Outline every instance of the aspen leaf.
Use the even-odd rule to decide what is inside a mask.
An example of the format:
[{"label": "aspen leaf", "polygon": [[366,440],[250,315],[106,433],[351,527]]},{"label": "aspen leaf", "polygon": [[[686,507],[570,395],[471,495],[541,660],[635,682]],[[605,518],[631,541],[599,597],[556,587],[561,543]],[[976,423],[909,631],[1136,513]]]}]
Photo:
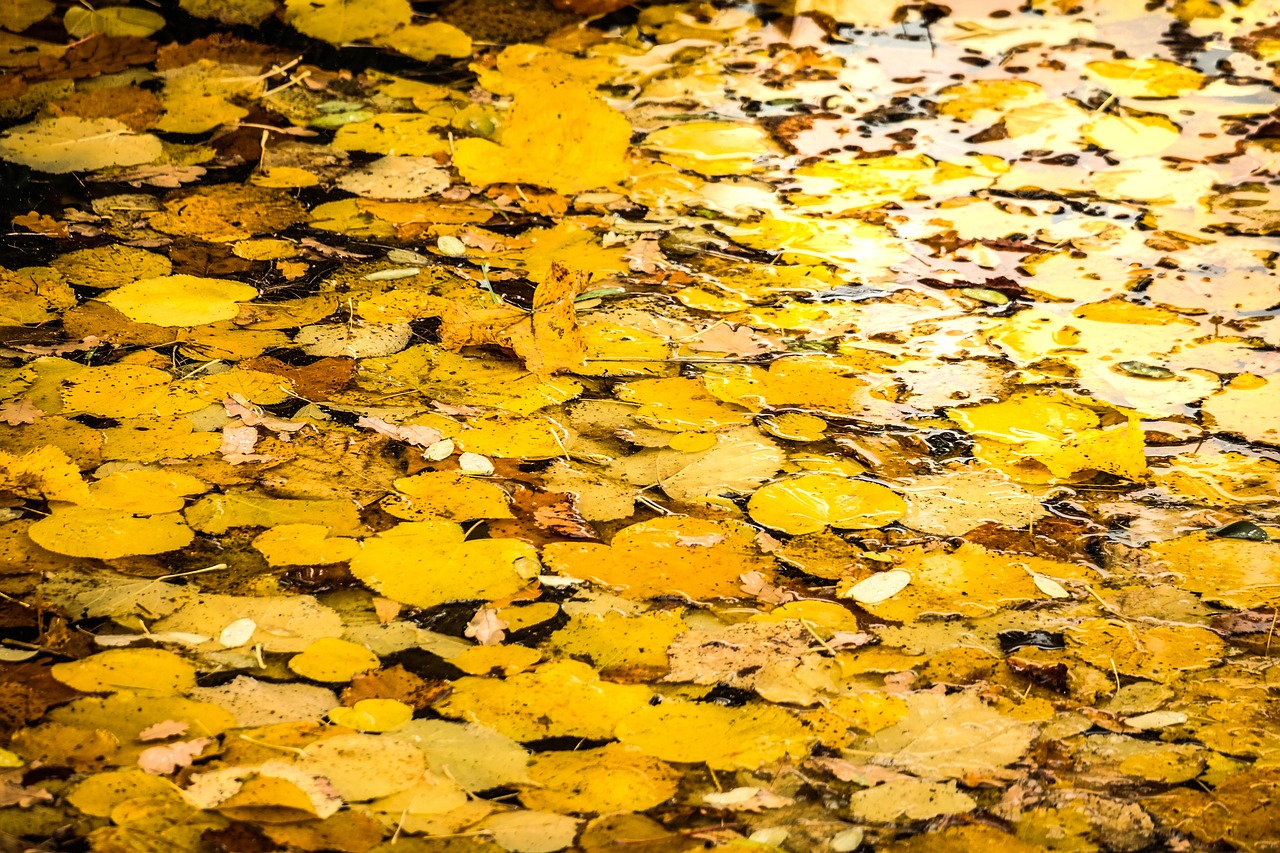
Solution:
[{"label": "aspen leaf", "polygon": [[791,534],[816,533],[828,525],[841,529],[867,529],[884,526],[898,520],[906,512],[906,504],[897,494],[882,485],[825,474],[815,473],[775,481],[757,490],[748,503],[748,512],[753,520],[765,526]]},{"label": "aspen leaf", "polygon": [[433,472],[395,480],[397,494],[386,499],[381,504],[384,510],[395,517],[410,520],[424,520],[435,517],[456,521],[484,518],[512,518],[507,493],[496,484],[451,472]]},{"label": "aspen leaf", "polygon": [[89,503],[91,499],[89,488],[80,475],[79,467],[74,464],[64,451],[54,446],[48,445],[17,455],[0,451],[0,489],[23,498],[37,498],[81,504]]},{"label": "aspen leaf", "polygon": [[883,756],[886,763],[925,779],[954,779],[972,775],[995,772],[1022,757],[1035,735],[1035,728],[985,705],[974,692],[966,692],[948,695],[921,692],[910,695],[906,715],[900,721],[868,738],[858,746],[871,754]]},{"label": "aspen leaf", "polygon": [[1158,98],[1175,97],[1189,91],[1201,88],[1205,81],[1205,76],[1192,68],[1158,58],[1146,58],[1088,62],[1085,67],[1086,74],[1118,97],[1137,97]]},{"label": "aspen leaf", "polygon": [[543,664],[530,672],[520,673],[501,680],[468,676],[454,681],[454,691],[435,707],[442,715],[466,719],[494,729],[517,741],[530,741],[545,737],[572,736],[587,738],[611,738],[617,722],[634,710],[646,705],[653,694],[645,685],[620,685],[602,681],[592,668],[577,661],[563,660]]},{"label": "aspen leaf", "polygon": [[1019,601],[1038,600],[1045,596],[1034,583],[1033,574],[1061,578],[1087,578],[1087,570],[1083,567],[1035,556],[994,555],[982,546],[967,542],[951,552],[913,547],[898,552],[891,571],[878,573],[851,586],[842,594],[858,599],[868,611],[883,618],[910,622],[926,614],[988,614]]},{"label": "aspen leaf", "polygon": [[176,512],[140,517],[117,510],[88,507],[63,507],[30,527],[28,533],[35,542],[48,550],[70,556],[115,559],[120,557],[162,553],[185,547],[194,539],[194,533]]},{"label": "aspen leaf", "polygon": [[176,275],[142,280],[122,285],[103,296],[102,300],[133,320],[163,326],[196,326],[234,318],[239,311],[238,303],[254,299],[258,295],[257,288],[235,282],[187,275]]},{"label": "aspen leaf", "polygon": [[561,193],[575,193],[614,183],[627,175],[628,167],[625,158],[632,129],[626,119],[578,83],[564,82],[525,86],[517,91],[505,125],[501,145],[482,139],[463,139],[454,144],[453,162],[465,180],[476,184],[525,183],[543,186]]},{"label": "aspen leaf", "polygon": [[738,595],[739,576],[756,570],[771,577],[770,564],[758,554],[749,528],[738,522],[721,522],[672,516],[631,525],[618,532],[609,545],[590,543],[552,543],[544,548],[543,557],[548,567],[560,573],[587,578],[617,589],[626,597],[641,599],[664,595],[682,595],[695,599]]},{"label": "aspen leaf", "polygon": [[201,494],[208,490],[208,485],[198,478],[175,471],[138,469],[116,472],[92,484],[89,489],[89,499],[94,507],[142,515],[154,515],[179,511],[185,506],[185,497]]},{"label": "aspen leaf", "polygon": [[84,692],[113,692],[127,690],[147,696],[165,696],[184,693],[195,686],[195,668],[180,656],[160,649],[119,649],[105,651],[71,662],[55,664],[51,670],[52,676],[67,685]]},{"label": "aspen leaf", "polygon": [[853,814],[863,820],[881,823],[894,823],[903,819],[922,820],[949,814],[963,814],[973,811],[978,805],[973,798],[957,790],[954,782],[939,783],[905,779],[900,781],[894,780],[855,792],[851,798],[850,807]]},{"label": "aspen leaf", "polygon": [[718,399],[744,406],[757,411],[766,407],[779,408],[791,405],[802,405],[822,411],[844,415],[853,414],[860,410],[857,399],[867,386],[866,382],[853,376],[851,368],[829,359],[820,357],[794,357],[777,360],[766,369],[753,365],[729,365],[710,368],[702,377],[708,391]]},{"label": "aspen leaf", "polygon": [[1180,576],[1182,587],[1199,594],[1207,600],[1229,607],[1245,609],[1272,606],[1280,597],[1274,571],[1280,547],[1276,542],[1262,542],[1216,537],[1203,533],[1195,533],[1162,542],[1152,543],[1149,547],[1152,556]]},{"label": "aspen leaf", "polygon": [[294,762],[298,768],[327,779],[342,797],[349,802],[365,801],[387,796],[410,788],[422,777],[426,769],[423,753],[413,745],[378,735],[361,733],[341,735],[325,739],[306,747]]},{"label": "aspen leaf", "polygon": [[50,266],[59,271],[69,284],[99,289],[108,289],[139,280],[168,276],[172,269],[172,264],[168,258],[154,252],[127,246],[103,246],[94,248],[77,250],[60,255],[50,262]]},{"label": "aspen leaf", "polygon": [[13,128],[0,135],[0,158],[40,171],[60,174],[79,171],[94,171],[113,166],[132,166],[152,162],[162,155],[162,145],[158,138],[148,134],[134,134],[123,122],[107,118],[93,119],[65,116],[40,120]]},{"label": "aspen leaf", "polygon": [[55,7],[53,3],[48,0],[9,0],[0,6],[0,27],[15,33],[24,31],[34,24],[42,20],[54,11]]},{"label": "aspen leaf", "polygon": [[441,56],[456,58],[469,56],[472,52],[472,40],[465,32],[452,25],[439,21],[435,21],[424,24],[404,26],[378,38],[378,42],[416,60],[429,62]]},{"label": "aspen leaf", "polygon": [[643,811],[658,805],[674,795],[678,787],[679,774],[664,762],[617,744],[611,744],[599,749],[545,754],[534,758],[529,769],[530,786],[521,791],[521,800],[528,808],[553,812],[598,813]]},{"label": "aspen leaf", "polygon": [[617,737],[625,745],[633,746],[644,753],[667,761],[691,763],[706,763],[714,769],[754,769],[762,764],[790,756],[798,757],[808,753],[810,737],[797,718],[778,706],[754,703],[738,707],[726,707],[710,703],[693,703],[670,700],[657,705],[647,705],[621,720],[617,727]]},{"label": "aspen leaf", "polygon": [[274,527],[256,537],[251,544],[266,558],[269,565],[327,565],[346,562],[359,552],[360,546],[356,540],[342,537],[328,537],[328,527],[312,524],[282,524]]},{"label": "aspen leaf", "polygon": [[423,750],[430,770],[444,778],[452,779],[468,791],[477,792],[508,785],[528,782],[527,766],[529,755],[516,741],[492,728],[474,723],[463,723],[437,719],[415,719],[395,731],[391,736],[406,739]]},{"label": "aspen leaf", "polygon": [[585,272],[553,261],[546,276],[534,291],[532,309],[527,315],[522,311],[504,306],[476,309],[463,305],[450,305],[442,315],[441,344],[450,349],[491,344],[511,349],[524,361],[528,371],[543,380],[558,371],[575,369],[584,363],[585,345],[576,317],[573,300],[586,286],[590,276]]},{"label": "aspen leaf", "polygon": [[335,44],[339,44],[382,36],[409,22],[413,10],[407,0],[306,0],[286,0],[284,21],[306,35]]},{"label": "aspen leaf", "polygon": [[662,159],[671,164],[707,176],[735,175],[759,170],[765,157],[778,151],[766,129],[753,124],[713,121],[692,121],[680,123],[648,133],[642,146],[657,152]]},{"label": "aspen leaf", "polygon": [[441,520],[404,522],[372,539],[365,540],[362,550],[351,561],[351,573],[387,598],[420,607],[428,607],[452,601],[476,599],[494,600],[518,593],[538,571],[537,551],[526,543],[509,539],[466,540],[466,534],[459,525]]},{"label": "aspen leaf", "polygon": [[328,717],[332,723],[364,732],[379,733],[393,731],[402,727],[412,719],[413,713],[412,707],[396,700],[375,698],[360,700],[350,707],[339,707],[328,711]]},{"label": "aspen leaf", "polygon": [[301,676],[322,682],[344,682],[359,674],[375,668],[379,665],[379,658],[362,645],[337,638],[322,638],[311,643],[301,653],[289,659],[289,668]]},{"label": "aspen leaf", "polygon": [[499,846],[513,853],[551,853],[571,846],[577,834],[580,821],[566,816],[552,813],[526,810],[499,813],[486,818],[483,825]]},{"label": "aspen leaf", "polygon": [[1115,668],[1119,673],[1162,683],[1174,682],[1185,672],[1209,668],[1220,659],[1226,647],[1216,634],[1204,628],[1182,625],[1156,626],[1132,633],[1126,626],[1099,618],[1080,625],[1071,633],[1076,656],[1104,670]]},{"label": "aspen leaf", "polygon": [[166,22],[163,16],[148,10],[121,6],[90,9],[76,6],[68,9],[63,15],[63,24],[68,34],[76,38],[82,38],[92,33],[101,33],[108,36],[148,37],[164,27]]},{"label": "aspen leaf", "polygon": [[1243,384],[1238,387],[1228,387],[1205,401],[1203,411],[1207,425],[1212,429],[1242,436],[1248,440],[1271,444],[1280,444],[1280,428],[1273,415],[1280,400],[1280,382],[1273,379],[1250,387]]}]

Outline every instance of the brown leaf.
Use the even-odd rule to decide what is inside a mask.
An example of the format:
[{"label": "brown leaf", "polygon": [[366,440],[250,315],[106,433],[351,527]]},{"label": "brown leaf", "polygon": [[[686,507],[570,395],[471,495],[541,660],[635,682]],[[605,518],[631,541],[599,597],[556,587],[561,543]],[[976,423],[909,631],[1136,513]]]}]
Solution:
[{"label": "brown leaf", "polygon": [[398,665],[356,676],[352,680],[350,686],[343,690],[341,697],[342,704],[349,707],[364,699],[393,699],[411,706],[416,710],[427,708],[444,698],[450,691],[450,683],[443,681],[428,681]]},{"label": "brown leaf", "polygon": [[42,410],[35,406],[30,399],[24,397],[15,402],[11,402],[0,404],[0,420],[12,426],[33,423],[45,414]]},{"label": "brown leaf", "polygon": [[440,332],[442,345],[454,351],[468,346],[496,345],[512,351],[523,360],[530,371],[541,378],[581,367],[585,353],[585,343],[576,319],[574,298],[586,288],[590,280],[590,272],[571,269],[558,262],[553,262],[547,277],[535,290],[531,313],[509,306],[482,308],[454,303],[444,311]]}]

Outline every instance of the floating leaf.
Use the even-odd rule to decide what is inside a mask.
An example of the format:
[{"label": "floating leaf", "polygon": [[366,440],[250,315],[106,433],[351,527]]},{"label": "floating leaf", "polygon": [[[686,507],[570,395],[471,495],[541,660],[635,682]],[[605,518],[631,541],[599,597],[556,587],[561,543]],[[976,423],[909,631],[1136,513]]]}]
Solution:
[{"label": "floating leaf", "polygon": [[454,145],[453,163],[467,181],[481,185],[496,183],[530,183],[566,193],[592,189],[621,180],[629,171],[625,158],[632,129],[626,119],[578,83],[564,82],[526,86],[517,91],[504,129],[501,145],[482,139],[462,139]]},{"label": "floating leaf", "polygon": [[792,478],[775,481],[757,490],[748,502],[748,511],[753,520],[765,526],[794,535],[818,532],[828,525],[841,529],[868,529],[885,526],[902,517],[906,510],[906,503],[888,488],[874,483],[848,479],[827,474],[802,474]]},{"label": "floating leaf", "polygon": [[130,166],[153,162],[162,155],[162,145],[158,138],[148,134],[135,134],[122,122],[109,118],[91,119],[66,116],[40,120],[13,128],[0,135],[0,158],[40,171],[60,174],[78,171],[94,171],[113,166]]},{"label": "floating leaf", "polygon": [[310,644],[299,654],[290,659],[289,668],[301,676],[322,682],[344,682],[361,673],[376,668],[379,663],[378,657],[362,645],[335,638],[322,638]]},{"label": "floating leaf", "polygon": [[909,696],[907,714],[902,720],[865,740],[858,748],[887,757],[891,765],[925,779],[952,779],[995,772],[1021,758],[1030,745],[1035,733],[1034,727],[987,706],[971,691],[948,695],[920,692]]},{"label": "floating leaf", "polygon": [[93,33],[101,33],[105,35],[119,37],[123,36],[144,37],[150,36],[165,26],[166,22],[163,16],[148,10],[120,6],[91,9],[76,6],[69,8],[63,15],[63,24],[68,34],[76,38],[83,38]]},{"label": "floating leaf", "polygon": [[753,703],[738,707],[726,707],[711,703],[695,703],[670,700],[657,705],[647,705],[621,720],[617,727],[617,737],[624,744],[632,746],[644,753],[667,761],[708,764],[714,769],[755,769],[762,764],[786,757],[798,757],[808,752],[810,736],[796,717],[777,706]]},{"label": "floating leaf", "polygon": [[86,507],[66,507],[59,509],[30,527],[28,531],[33,540],[48,550],[70,556],[109,559],[131,556],[163,553],[185,547],[194,539],[194,533],[176,512],[140,517],[117,510]]},{"label": "floating leaf", "polygon": [[51,671],[54,678],[82,692],[114,692],[126,690],[148,696],[166,696],[184,693],[195,686],[195,668],[180,656],[160,649],[118,649],[101,652],[78,660],[54,665]]},{"label": "floating leaf", "polygon": [[339,44],[386,35],[409,22],[413,10],[406,0],[286,0],[285,21],[306,35],[335,44]]},{"label": "floating leaf", "polygon": [[451,601],[480,599],[493,600],[513,595],[523,589],[538,572],[537,551],[527,543],[508,539],[487,539],[467,540],[462,526],[446,521],[404,522],[365,542],[361,551],[351,561],[351,573],[388,598],[419,607],[430,607]]},{"label": "floating leaf", "polygon": [[756,570],[770,576],[769,564],[758,555],[750,529],[738,522],[720,522],[672,516],[631,525],[618,532],[609,545],[590,543],[553,543],[544,548],[543,557],[549,568],[567,575],[588,578],[618,589],[629,598],[648,598],[664,595],[682,595],[696,600],[738,594],[739,576]]},{"label": "floating leaf", "polygon": [[258,295],[257,288],[235,282],[187,275],[176,275],[142,280],[122,285],[104,296],[102,300],[133,320],[163,326],[195,326],[234,318],[240,309],[238,303],[254,299]]}]

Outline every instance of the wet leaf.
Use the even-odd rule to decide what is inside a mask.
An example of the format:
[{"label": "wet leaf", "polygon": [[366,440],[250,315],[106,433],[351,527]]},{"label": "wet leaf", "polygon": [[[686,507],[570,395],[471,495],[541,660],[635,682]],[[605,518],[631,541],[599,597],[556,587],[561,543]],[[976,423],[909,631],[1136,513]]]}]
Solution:
[{"label": "wet leaf", "polygon": [[[565,83],[527,86],[517,91],[505,127],[501,145],[482,139],[463,139],[454,146],[453,162],[465,179],[475,184],[530,183],[562,192],[577,192],[613,183],[627,175],[626,153],[632,129],[626,119],[577,83]],[[556,110],[547,110],[547,104],[556,104]]]}]

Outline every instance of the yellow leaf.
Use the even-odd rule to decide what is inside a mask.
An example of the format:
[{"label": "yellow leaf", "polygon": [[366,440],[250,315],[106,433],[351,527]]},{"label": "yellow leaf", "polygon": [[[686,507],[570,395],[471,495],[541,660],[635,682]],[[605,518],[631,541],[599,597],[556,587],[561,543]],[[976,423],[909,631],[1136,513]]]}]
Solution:
[{"label": "yellow leaf", "polygon": [[585,345],[576,318],[574,299],[589,283],[589,273],[553,262],[547,275],[535,290],[531,312],[527,314],[516,308],[505,306],[478,308],[452,302],[443,313],[440,333],[442,346],[456,350],[468,346],[496,345],[510,349],[523,359],[528,370],[541,379],[559,371],[574,370],[583,364]]},{"label": "yellow leaf", "polygon": [[880,823],[896,823],[902,820],[924,820],[944,815],[968,813],[976,809],[977,803],[973,798],[957,790],[955,782],[933,783],[909,778],[891,781],[857,791],[851,797],[850,808],[853,815],[861,820]]},{"label": "yellow leaf", "polygon": [[255,299],[259,293],[256,288],[236,282],[188,275],[172,275],[124,284],[100,298],[132,320],[163,326],[196,326],[234,318],[241,309],[237,303]]},{"label": "yellow leaf", "polygon": [[120,363],[84,369],[61,383],[61,394],[64,414],[89,414],[105,417],[132,417],[152,412],[161,399],[167,394],[172,377],[167,372],[146,366]]},{"label": "yellow leaf", "polygon": [[55,10],[54,4],[48,0],[11,0],[0,5],[0,27],[13,32],[22,32],[34,24],[42,20]]},{"label": "yellow leaf", "polygon": [[179,6],[194,17],[219,20],[223,24],[256,26],[276,11],[277,7],[275,0],[180,0]]},{"label": "yellow leaf", "polygon": [[420,25],[406,25],[376,39],[378,43],[422,62],[429,62],[440,56],[456,58],[469,56],[472,52],[472,40],[465,32],[449,24],[439,21],[433,21]]},{"label": "yellow leaf", "polygon": [[1036,728],[986,705],[974,691],[945,695],[920,690],[909,695],[907,713],[900,721],[868,738],[858,746],[871,755],[884,756],[887,764],[925,779],[950,779],[995,772],[1022,757],[1035,735]]},{"label": "yellow leaf", "polygon": [[102,652],[74,661],[56,664],[50,669],[53,677],[74,689],[89,693],[100,692],[134,691],[144,696],[169,696],[186,692],[195,686],[195,667],[174,653],[158,649],[115,649]]},{"label": "yellow leaf", "polygon": [[292,500],[267,497],[243,490],[227,490],[223,494],[211,495],[201,499],[186,510],[185,515],[192,527],[200,532],[220,535],[235,527],[268,527],[279,524],[306,524],[323,526],[334,534],[358,535],[364,532],[357,509],[349,502],[341,500]]},{"label": "yellow leaf", "polygon": [[569,81],[588,89],[594,89],[618,74],[619,68],[610,56],[580,56],[540,45],[520,43],[507,46],[496,58],[492,67],[478,63],[472,65],[480,85],[492,92],[502,95],[513,95],[521,88],[532,86],[546,87]]},{"label": "yellow leaf", "polygon": [[162,155],[163,148],[159,138],[149,134],[133,134],[123,122],[108,118],[89,119],[69,116],[36,121],[13,128],[0,135],[0,157],[40,171],[61,174],[76,171],[94,171],[112,166],[130,166],[153,162]]},{"label": "yellow leaf", "polygon": [[533,416],[525,418],[499,415],[495,417],[469,419],[464,429],[445,430],[448,436],[455,439],[462,450],[488,456],[503,458],[546,459],[564,456],[568,447],[572,445],[575,434],[551,416]]},{"label": "yellow leaf", "polygon": [[712,397],[701,383],[696,380],[678,377],[659,379],[647,379],[628,382],[618,387],[615,392],[619,399],[639,405],[633,416],[639,421],[653,427],[674,432],[723,428],[748,423],[753,419],[751,413],[720,402]]},{"label": "yellow leaf", "polygon": [[1134,97],[1157,98],[1175,97],[1202,87],[1206,76],[1192,68],[1158,58],[1126,59],[1088,62],[1085,66],[1086,75],[1117,97]]},{"label": "yellow leaf", "polygon": [[812,599],[788,602],[766,613],[756,613],[748,621],[753,622],[772,623],[790,620],[798,620],[806,624],[806,627],[826,639],[836,632],[856,632],[858,628],[857,620],[849,610],[836,602]]},{"label": "yellow leaf", "polygon": [[1208,629],[1187,625],[1140,626],[1101,619],[1094,619],[1074,627],[1069,632],[1073,653],[1082,660],[1105,671],[1116,671],[1123,675],[1165,683],[1176,681],[1187,671],[1208,669],[1220,661],[1227,647],[1217,635]]},{"label": "yellow leaf", "polygon": [[103,442],[102,449],[103,458],[144,463],[156,462],[166,459],[184,459],[214,452],[221,441],[218,433],[194,432],[194,424],[187,418],[159,418],[151,417],[122,420],[119,426],[102,431]]},{"label": "yellow leaf", "polygon": [[328,713],[329,720],[335,724],[354,729],[358,731],[379,733],[391,731],[401,728],[413,718],[413,708],[398,700],[373,698],[360,700],[350,707],[338,707]]},{"label": "yellow leaf", "polygon": [[1046,97],[1041,86],[1033,81],[1015,79],[974,79],[963,83],[947,87],[939,91],[939,112],[966,121],[993,119],[999,114],[1013,107],[1028,106],[1043,102]]},{"label": "yellow leaf", "polygon": [[263,555],[270,566],[301,565],[330,565],[349,561],[360,549],[359,543],[354,539],[339,537],[329,537],[329,528],[322,525],[302,523],[277,525],[256,537],[251,545]]},{"label": "yellow leaf", "polygon": [[725,770],[737,769],[754,770],[763,764],[790,757],[797,759],[807,754],[813,738],[797,717],[778,706],[753,702],[739,707],[727,707],[712,703],[693,703],[670,699],[657,705],[647,705],[622,719],[616,727],[616,737],[624,744],[638,748],[643,753],[668,761],[688,763],[705,763],[714,769]]},{"label": "yellow leaf", "polygon": [[165,26],[165,19],[157,13],[144,9],[117,6],[93,9],[76,6],[68,9],[63,17],[63,24],[68,34],[76,38],[83,38],[93,33],[116,37],[127,36],[146,38]]},{"label": "yellow leaf", "polygon": [[664,762],[618,744],[610,744],[598,749],[542,753],[533,759],[528,773],[534,785],[521,789],[520,800],[527,808],[566,813],[602,813],[642,811],[656,806],[675,795],[681,778],[678,772]]},{"label": "yellow leaf", "polygon": [[347,682],[356,675],[379,667],[379,658],[363,645],[336,638],[323,638],[315,641],[289,660],[289,668],[303,677],[322,682]]},{"label": "yellow leaf", "polygon": [[234,123],[249,115],[249,110],[232,103],[220,95],[181,90],[173,93],[167,93],[162,99],[165,113],[154,126],[156,130],[171,133],[196,134],[205,133],[222,125]]},{"label": "yellow leaf", "polygon": [[500,673],[506,677],[529,669],[542,658],[542,653],[536,649],[532,649],[517,645],[486,645],[469,647],[460,654],[447,658],[450,664],[471,675],[492,675]]},{"label": "yellow leaf", "polygon": [[1047,514],[1040,499],[1029,493],[1001,473],[960,467],[932,476],[914,478],[902,484],[900,490],[907,498],[907,510],[902,520],[906,526],[924,532],[947,536],[961,536],[985,523],[995,523],[1012,528],[1025,528]]},{"label": "yellow leaf", "polygon": [[237,726],[237,719],[231,712],[215,704],[172,695],[158,695],[128,688],[104,697],[82,697],[51,711],[49,717],[52,721],[85,729],[101,729],[111,733],[121,741],[120,763],[132,762],[149,745],[140,740],[140,735],[149,728],[164,723],[181,723],[187,725],[189,735],[214,736]]},{"label": "yellow leaf", "polygon": [[865,392],[868,383],[852,375],[854,371],[849,367],[826,357],[800,356],[779,359],[767,368],[751,365],[718,365],[708,369],[703,375],[703,380],[710,394],[719,399],[757,410],[790,406],[800,406],[841,415],[857,414],[862,408],[857,401]]},{"label": "yellow leaf", "polygon": [[409,23],[413,11],[408,0],[286,0],[285,21],[303,34],[334,44],[340,44],[383,36]]},{"label": "yellow leaf", "polygon": [[456,472],[430,472],[396,480],[395,487],[399,494],[390,496],[383,500],[381,506],[389,514],[402,519],[414,521],[441,518],[456,521],[487,518],[512,518],[507,493],[497,484]]},{"label": "yellow leaf", "polygon": [[875,615],[893,621],[913,622],[925,614],[978,616],[990,613],[1018,602],[1046,598],[1034,585],[1032,573],[1050,577],[1074,579],[1088,577],[1085,568],[1036,556],[1009,555],[995,556],[980,545],[965,543],[950,553],[917,546],[901,550],[894,555],[893,571],[910,575],[910,583],[890,597],[872,601],[876,596],[862,598],[862,607]]},{"label": "yellow leaf", "polygon": [[1166,541],[1152,543],[1148,549],[1153,557],[1179,576],[1181,587],[1201,595],[1204,599],[1229,608],[1248,609],[1273,606],[1280,601],[1280,586],[1277,582],[1275,568],[1280,557],[1280,545],[1273,541],[1256,541],[1214,536],[1202,532],[1190,534]]},{"label": "yellow leaf", "polygon": [[756,124],[721,121],[689,121],[676,124],[649,133],[642,144],[644,148],[656,151],[663,160],[675,166],[707,176],[735,175],[758,171],[764,167],[763,161],[767,156],[778,154],[779,150],[764,127]]},{"label": "yellow leaf", "polygon": [[1272,444],[1280,444],[1280,426],[1274,414],[1280,410],[1280,379],[1273,378],[1269,380],[1233,384],[1205,401],[1202,411],[1207,427],[1214,430],[1242,436],[1250,441]]},{"label": "yellow leaf", "polygon": [[1081,126],[1082,137],[1086,141],[1109,151],[1113,156],[1121,158],[1132,158],[1156,155],[1173,144],[1179,139],[1180,127],[1161,115],[1141,115],[1128,110],[1126,114],[1111,114],[1099,116]]},{"label": "yellow leaf", "polygon": [[755,571],[772,577],[772,564],[757,552],[753,532],[748,526],[736,521],[713,521],[675,516],[669,516],[639,523],[621,529],[608,546],[594,543],[551,543],[544,548],[543,556],[549,568],[570,576],[585,578],[618,589],[626,598],[643,599],[666,595],[678,595],[697,600],[740,594],[740,575]]},{"label": "yellow leaf", "polygon": [[428,156],[450,150],[448,141],[432,131],[445,123],[434,115],[415,113],[383,113],[364,121],[347,124],[338,129],[333,141],[334,147],[348,151],[356,151],[403,156]]},{"label": "yellow leaf", "polygon": [[901,518],[906,510],[906,503],[894,492],[878,484],[825,474],[815,473],[800,475],[768,484],[755,492],[748,503],[748,512],[753,520],[765,526],[793,535],[817,532],[828,525],[841,529],[870,529],[887,525]]},{"label": "yellow leaf", "polygon": [[501,145],[482,139],[463,139],[454,144],[454,164],[466,181],[481,185],[496,183],[530,183],[564,193],[575,193],[614,183],[626,176],[628,168],[625,158],[632,130],[627,120],[580,84],[566,83],[524,86],[517,91],[503,132]]},{"label": "yellow leaf", "polygon": [[109,771],[90,776],[77,784],[67,795],[67,801],[84,814],[103,818],[108,817],[116,806],[128,799],[177,793],[176,786],[170,781],[135,768],[129,770]]},{"label": "yellow leaf", "polygon": [[88,486],[82,479],[79,469],[62,449],[52,446],[44,446],[20,455],[11,454],[0,450],[0,491],[8,492],[23,498],[42,498],[53,501],[62,501],[80,504],[88,503],[90,499]]},{"label": "yellow leaf", "polygon": [[100,289],[108,289],[139,280],[166,276],[171,272],[172,264],[164,255],[132,247],[120,245],[108,245],[93,248],[77,250],[60,255],[50,262],[50,266],[59,271],[69,284]]},{"label": "yellow leaf", "polygon": [[137,515],[153,515],[180,511],[185,506],[185,497],[206,492],[209,488],[206,483],[195,477],[175,471],[147,469],[136,469],[115,472],[92,484],[89,489],[91,504],[98,508],[131,513]]},{"label": "yellow leaf", "polygon": [[570,659],[545,664],[532,671],[500,679],[467,676],[456,680],[451,694],[433,708],[446,716],[472,720],[496,730],[518,741],[530,741],[548,737],[569,736],[602,739],[612,738],[618,721],[639,708],[646,707],[653,694],[645,685],[621,685],[601,681],[597,673],[585,664]]},{"label": "yellow leaf", "polygon": [[114,560],[120,557],[163,553],[185,547],[194,539],[194,534],[177,512],[139,518],[128,512],[88,507],[63,506],[29,527],[28,533],[35,542],[48,550],[69,556]]},{"label": "yellow leaf", "polygon": [[465,532],[459,525],[445,521],[404,522],[364,542],[362,550],[351,561],[351,573],[385,597],[418,607],[430,607],[449,602],[472,599],[496,600],[513,595],[523,589],[538,572],[537,552],[530,544],[512,539],[479,539],[467,541]]},{"label": "yellow leaf", "polygon": [[635,615],[628,615],[611,610],[600,615],[589,613],[574,615],[564,627],[556,631],[548,641],[551,647],[568,656],[588,660],[605,675],[618,674],[666,673],[668,666],[667,648],[676,637],[688,629],[687,624],[676,614],[664,611],[652,611]]}]

